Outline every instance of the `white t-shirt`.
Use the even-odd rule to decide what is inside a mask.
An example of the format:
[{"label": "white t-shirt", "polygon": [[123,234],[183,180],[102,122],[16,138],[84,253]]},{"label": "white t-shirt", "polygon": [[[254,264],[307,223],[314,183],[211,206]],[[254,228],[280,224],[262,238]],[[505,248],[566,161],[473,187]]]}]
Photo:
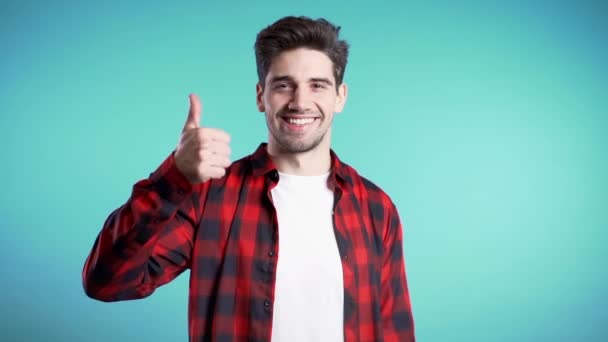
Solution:
[{"label": "white t-shirt", "polygon": [[299,176],[279,173],[280,177],[277,186],[271,190],[273,200],[277,213],[279,231],[278,238],[279,242],[272,330],[272,342],[344,341],[343,332],[343,283],[342,266],[333,228],[332,211],[334,197],[327,185],[328,174],[320,176]]}]

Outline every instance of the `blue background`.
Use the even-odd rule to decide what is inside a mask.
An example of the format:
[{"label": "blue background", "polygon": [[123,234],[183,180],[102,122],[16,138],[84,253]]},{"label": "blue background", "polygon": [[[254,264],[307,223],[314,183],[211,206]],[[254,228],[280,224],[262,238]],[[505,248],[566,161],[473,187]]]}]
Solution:
[{"label": "blue background", "polygon": [[166,341],[187,339],[188,271],[144,300],[106,304],[88,299],[82,289],[80,272],[94,240],[108,214],[128,198],[132,185],[152,172],[176,145],[188,110],[187,93],[198,92],[204,104],[203,125],[223,128],[232,135],[233,157],[245,156],[266,139],[265,121],[254,105],[256,77],[253,44],[258,31],[282,16],[292,14],[326,18],[342,26],[343,37],[352,45],[345,81],[350,85],[349,102],[334,123],[333,147],[342,158],[385,189],[396,203],[404,222],[407,269],[418,341],[608,341],[608,142],[606,136],[608,125],[608,4],[604,1],[397,1],[218,2],[2,1],[0,8],[0,136],[3,186],[0,190],[1,338],[24,341]]}]

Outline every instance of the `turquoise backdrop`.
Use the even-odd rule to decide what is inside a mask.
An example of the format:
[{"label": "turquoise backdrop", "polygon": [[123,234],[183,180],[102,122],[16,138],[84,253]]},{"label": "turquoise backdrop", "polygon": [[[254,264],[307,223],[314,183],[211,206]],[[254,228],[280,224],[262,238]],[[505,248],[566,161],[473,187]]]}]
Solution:
[{"label": "turquoise backdrop", "polygon": [[135,182],[148,176],[175,147],[187,113],[189,92],[197,92],[204,102],[203,125],[223,128],[231,134],[234,158],[250,153],[266,136],[265,122],[255,106],[255,68],[253,44],[257,31],[286,14],[325,17],[342,26],[342,34],[352,45],[345,81],[350,85],[349,102],[334,123],[333,147],[342,158],[386,190],[397,205],[404,222],[407,270],[418,341],[608,341],[608,3],[604,1],[327,1],[157,1],[12,1],[0,3],[0,138],[3,184],[0,190],[0,294],[0,339],[7,341],[186,341],[188,271],[144,300],[106,304],[89,299],[83,292],[80,272],[94,240],[108,214],[127,199]]}]

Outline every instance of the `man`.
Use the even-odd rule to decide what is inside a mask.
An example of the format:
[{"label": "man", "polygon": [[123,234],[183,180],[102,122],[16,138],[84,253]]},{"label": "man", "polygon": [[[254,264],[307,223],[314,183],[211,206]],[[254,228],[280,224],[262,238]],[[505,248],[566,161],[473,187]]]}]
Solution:
[{"label": "man", "polygon": [[221,130],[201,127],[201,103],[196,95],[190,95],[190,110],[177,147],[150,177],[137,183],[128,201],[109,216],[84,266],[83,285],[88,296],[103,301],[116,301],[143,298],[187,269],[191,270],[189,309],[189,337],[194,341],[415,341],[414,328],[403,255],[401,223],[395,206],[384,192],[340,160],[330,146],[333,115],[342,111],[347,97],[347,87],[343,80],[349,45],[338,38],[339,28],[322,19],[314,20],[304,17],[285,17],[258,33],[255,48],[259,82],[256,87],[258,110],[265,113],[269,143],[262,143],[253,154],[231,163],[228,134]]}]

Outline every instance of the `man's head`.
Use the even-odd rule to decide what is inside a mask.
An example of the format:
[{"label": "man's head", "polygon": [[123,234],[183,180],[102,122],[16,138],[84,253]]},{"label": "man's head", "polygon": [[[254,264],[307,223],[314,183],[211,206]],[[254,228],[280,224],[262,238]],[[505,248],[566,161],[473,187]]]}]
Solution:
[{"label": "man's head", "polygon": [[287,153],[298,153],[310,151],[320,146],[324,149],[329,148],[333,115],[342,111],[346,98],[347,89],[343,81],[343,77],[347,59],[348,47],[347,43],[338,39],[339,28],[322,19],[314,20],[303,17],[286,17],[267,27],[259,33],[255,45],[259,82],[256,87],[258,109],[266,114],[266,119],[269,132],[269,146],[276,151]]},{"label": "man's head", "polygon": [[301,48],[308,48],[322,52],[333,62],[333,73],[336,89],[342,83],[347,62],[349,45],[346,41],[339,39],[340,27],[333,24],[322,18],[315,20],[305,17],[297,17],[289,16],[279,20],[259,32],[255,44],[255,52],[259,84],[264,88],[267,75],[273,58],[285,51]]}]

